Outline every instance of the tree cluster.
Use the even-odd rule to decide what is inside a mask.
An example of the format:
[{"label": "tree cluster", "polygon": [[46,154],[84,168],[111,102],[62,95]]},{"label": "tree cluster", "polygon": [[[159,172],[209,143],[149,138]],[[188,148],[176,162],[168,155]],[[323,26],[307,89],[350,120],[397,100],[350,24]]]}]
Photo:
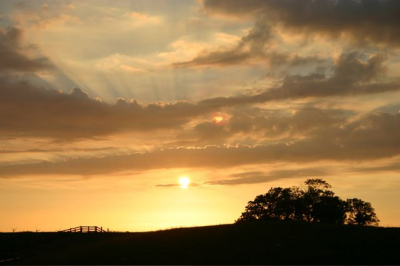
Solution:
[{"label": "tree cluster", "polygon": [[305,181],[306,189],[300,189],[299,187],[285,188],[278,187],[272,188],[265,194],[257,196],[253,201],[249,201],[244,211],[236,223],[261,220],[291,220],[340,224],[365,225],[378,225],[379,221],[374,210],[369,202],[365,202],[357,198],[343,200],[330,191],[331,186],[325,181],[321,179],[309,179]]}]

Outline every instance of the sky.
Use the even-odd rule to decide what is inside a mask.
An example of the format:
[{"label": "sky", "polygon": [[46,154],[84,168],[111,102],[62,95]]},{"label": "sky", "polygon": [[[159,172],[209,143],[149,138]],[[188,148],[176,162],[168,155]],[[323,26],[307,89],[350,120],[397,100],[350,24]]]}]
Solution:
[{"label": "sky", "polygon": [[[11,0],[0,2],[0,210],[1,216],[0,231],[53,231],[83,225],[95,225],[121,231],[144,231],[180,227],[232,223],[239,217],[247,202],[275,187],[302,186],[307,178],[322,178],[332,185],[332,190],[341,198],[358,198],[372,203],[382,226],[400,226],[400,0],[246,0],[119,0],[115,1],[97,0]],[[183,176],[191,183],[181,185]]]}]

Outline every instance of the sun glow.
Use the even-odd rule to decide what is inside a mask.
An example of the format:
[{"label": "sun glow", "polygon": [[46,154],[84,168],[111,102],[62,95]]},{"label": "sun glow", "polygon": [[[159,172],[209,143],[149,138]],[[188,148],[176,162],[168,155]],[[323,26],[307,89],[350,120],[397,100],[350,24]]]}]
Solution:
[{"label": "sun glow", "polygon": [[218,124],[219,123],[221,123],[224,119],[224,117],[222,116],[215,116],[213,119],[214,122]]},{"label": "sun glow", "polygon": [[187,189],[190,183],[190,182],[189,178],[188,178],[184,176],[185,177],[181,177],[179,180],[179,183],[182,189]]},{"label": "sun glow", "polygon": [[212,114],[211,119],[212,122],[217,125],[225,125],[227,124],[229,119],[229,115],[225,113],[221,112],[217,112]]}]

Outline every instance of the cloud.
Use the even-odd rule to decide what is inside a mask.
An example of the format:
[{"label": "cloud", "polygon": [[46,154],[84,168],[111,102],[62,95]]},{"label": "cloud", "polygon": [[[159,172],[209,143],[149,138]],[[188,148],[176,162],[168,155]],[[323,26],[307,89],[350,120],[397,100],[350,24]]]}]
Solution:
[{"label": "cloud", "polygon": [[[191,60],[173,63],[174,67],[200,67],[219,66],[219,67],[257,62],[267,63],[271,68],[283,65],[294,66],[320,63],[324,60],[315,55],[307,56],[286,51],[279,51],[280,46],[287,44],[279,42],[283,33],[291,35],[302,36],[305,43],[311,37],[326,37],[336,40],[342,38],[358,46],[369,46],[376,44],[387,46],[400,46],[400,34],[398,13],[400,12],[400,4],[395,0],[374,1],[368,0],[323,0],[319,1],[309,0],[287,0],[255,1],[251,0],[245,2],[238,0],[206,0],[201,1],[203,10],[206,14],[228,18],[241,19],[254,18],[255,23],[248,34],[244,35],[235,47],[229,49],[221,47],[217,49],[204,51]],[[299,45],[298,42],[291,45]]]},{"label": "cloud", "polygon": [[131,12],[124,15],[128,17],[132,20],[132,25],[138,27],[142,26],[159,25],[161,22],[162,24],[162,18],[158,16],[150,16],[146,14],[137,12]]},{"label": "cloud", "polygon": [[310,56],[304,57],[295,53],[283,52],[279,52],[270,48],[270,43],[274,38],[273,33],[269,26],[263,20],[259,20],[251,30],[233,47],[222,47],[213,50],[211,49],[204,50],[191,60],[187,61],[173,63],[172,65],[179,68],[194,67],[225,66],[245,64],[255,62],[255,61],[268,63],[270,67],[275,67],[283,65],[294,66],[323,62],[324,61],[316,56]]},{"label": "cloud", "polygon": [[383,165],[381,166],[363,167],[355,167],[350,169],[351,171],[360,172],[391,172],[398,173],[400,169],[400,162],[399,161],[392,163]]},{"label": "cloud", "polygon": [[220,125],[210,121],[205,121],[207,122],[202,122],[198,124],[196,124],[192,130],[194,132],[192,132],[194,136],[199,138],[203,141],[209,142],[210,141],[215,139],[219,139],[228,137],[231,134],[228,132],[228,128],[222,125]]},{"label": "cloud", "polygon": [[327,172],[321,169],[317,168],[305,168],[307,169],[280,170],[272,171],[268,173],[257,171],[246,172],[235,174],[230,175],[231,178],[228,179],[218,180],[206,182],[207,185],[234,185],[251,184],[264,183],[276,180],[289,178],[308,177],[319,177],[327,175]]},{"label": "cloud", "polygon": [[[374,54],[368,58],[362,60],[363,54],[350,53],[341,55],[334,67],[332,76],[328,77],[322,74],[315,73],[304,76],[287,76],[279,86],[273,87],[256,94],[245,94],[236,96],[211,98],[192,103],[182,101],[171,103],[153,103],[145,105],[133,99],[129,101],[122,99],[117,100],[116,104],[108,104],[92,98],[85,92],[77,88],[73,89],[70,94],[63,93],[56,90],[39,88],[33,86],[28,83],[12,83],[6,80],[0,80],[0,132],[6,135],[35,136],[65,139],[88,138],[126,132],[139,132],[163,129],[179,129],[196,117],[226,108],[229,108],[267,102],[311,98],[360,95],[399,91],[400,85],[397,81],[381,82],[380,78],[385,72],[384,62],[385,58],[380,54]],[[195,126],[195,133],[205,139],[215,136],[224,137],[228,131],[241,130],[239,124],[246,125],[245,117],[235,116],[232,120],[232,128],[223,128],[207,122]],[[274,132],[300,132],[303,125],[291,120],[287,120],[292,129],[284,129],[285,125],[275,120],[268,121],[260,116],[255,124],[275,125]],[[325,117],[323,112],[307,110],[309,113],[299,117],[306,110],[302,110],[295,118],[304,122],[311,119],[305,116],[312,115],[314,120],[320,120],[322,125],[328,122],[335,123],[335,119],[323,121],[318,117]],[[274,133],[270,128],[269,133]]]},{"label": "cloud", "polygon": [[61,26],[59,25],[64,25],[68,22],[77,22],[81,21],[77,17],[65,14],[61,14],[53,17],[47,18],[36,18],[32,21],[36,21],[37,22],[33,22],[32,26],[41,29],[46,29],[50,27]]},{"label": "cloud", "polygon": [[51,28],[57,26],[61,26],[66,24],[69,22],[76,22],[80,21],[78,17],[67,14],[75,9],[74,4],[70,3],[66,4],[61,2],[56,2],[41,4],[30,1],[20,1],[14,5],[12,10],[9,15],[10,19],[15,23],[27,29],[31,27],[36,30],[42,30]]},{"label": "cloud", "polygon": [[398,133],[400,129],[400,114],[388,114],[379,112],[366,115],[354,121],[334,128],[320,129],[318,133],[311,137],[289,142],[279,142],[272,144],[248,146],[207,146],[203,148],[175,148],[123,155],[108,156],[99,158],[72,158],[68,160],[55,162],[46,162],[31,164],[7,165],[0,166],[0,176],[5,177],[24,175],[87,175],[108,174],[126,171],[140,171],[153,169],[170,168],[224,168],[245,165],[251,165],[281,162],[299,163],[325,161],[366,161],[393,157],[400,155],[400,138]]},{"label": "cloud", "polygon": [[309,0],[281,0],[259,1],[253,0],[244,2],[239,0],[203,0],[203,9],[205,13],[213,15],[221,15],[233,17],[256,17],[258,21],[265,21],[268,26],[266,32],[271,27],[278,25],[295,33],[314,34],[326,35],[332,37],[338,37],[345,36],[351,39],[355,43],[359,45],[366,45],[372,42],[378,44],[382,44],[392,46],[398,46],[400,43],[400,30],[398,26],[400,23],[400,19],[398,15],[400,11],[400,3],[395,0],[385,0],[381,1],[367,0],[323,0],[319,1]]},{"label": "cloud", "polygon": [[324,60],[315,56],[302,57],[296,54],[274,52],[274,51],[260,53],[256,53],[245,50],[243,48],[227,49],[221,48],[215,51],[204,51],[191,60],[183,62],[178,62],[171,64],[175,67],[179,68],[202,67],[218,66],[220,67],[245,64],[249,63],[253,63],[256,61],[266,63],[270,67],[276,67],[286,65],[291,67],[323,62]]},{"label": "cloud", "polygon": [[[321,177],[327,175],[326,171],[319,168],[306,168],[304,169],[299,169],[281,170],[271,171],[267,173],[260,171],[254,171],[231,174],[230,178],[210,181],[205,182],[200,184],[196,183],[191,183],[190,186],[198,186],[221,185],[234,185],[251,184],[266,183],[271,181],[289,178],[310,177]],[[180,187],[180,184],[175,183],[171,184],[159,184],[155,187]]]},{"label": "cloud", "polygon": [[80,152],[105,151],[114,150],[117,148],[111,147],[100,147],[98,148],[72,148],[68,149],[54,148],[47,149],[35,148],[30,149],[10,150],[0,150],[0,154],[4,154],[21,153],[40,153],[59,152],[71,151],[76,152]]},{"label": "cloud", "polygon": [[318,133],[321,128],[335,128],[341,125],[346,124],[347,120],[353,113],[345,110],[335,109],[321,109],[310,106],[307,106],[296,109],[292,109],[291,112],[279,111],[265,111],[258,114],[245,113],[241,112],[235,113],[230,120],[228,126],[229,131],[233,133],[238,133],[242,132],[248,134],[255,132],[261,133],[268,138],[298,137],[311,136]]},{"label": "cloud", "polygon": [[137,73],[142,74],[148,72],[147,68],[151,68],[149,62],[146,60],[138,58],[134,58],[117,53],[109,56],[105,58],[100,59],[95,65],[96,68],[100,69],[109,73],[121,71],[131,74]]},{"label": "cloud", "polygon": [[230,117],[226,117],[225,123],[217,123],[214,121],[204,121],[197,124],[178,136],[179,139],[192,139],[198,143],[217,144],[242,142],[238,139],[249,138],[254,138],[262,141],[267,139],[304,138],[305,136],[309,137],[317,134],[320,129],[334,128],[347,123],[347,119],[355,114],[351,111],[336,109],[323,109],[310,106],[304,106],[296,109],[294,108],[289,111],[285,110],[264,110],[256,108],[243,108],[239,107],[230,109]]},{"label": "cloud", "polygon": [[[247,19],[252,18],[263,9],[265,4],[257,0],[249,0],[245,2],[241,1],[219,1],[201,0],[203,10],[206,14],[215,15],[224,15],[231,18],[238,19],[244,18]],[[246,17],[240,17],[244,15]]]},{"label": "cloud", "polygon": [[23,32],[20,28],[16,27],[9,27],[6,29],[0,27],[0,72],[34,72],[40,70],[47,70],[52,68],[50,63],[45,57],[39,58],[30,58],[25,54],[25,50],[30,49],[21,45],[21,40]]},{"label": "cloud", "polygon": [[333,69],[333,74],[330,78],[323,74],[317,73],[312,73],[304,76],[296,75],[289,75],[284,78],[281,85],[273,88],[268,89],[263,92],[253,95],[245,95],[234,97],[221,97],[201,101],[199,104],[211,106],[219,106],[217,105],[231,106],[245,104],[250,104],[291,99],[300,99],[314,97],[350,96],[355,95],[373,94],[400,90],[400,84],[398,81],[384,82],[379,81],[385,71],[384,62],[384,56],[378,53],[371,56],[366,60],[362,60],[362,54],[355,52],[340,55]]},{"label": "cloud", "polygon": [[110,105],[89,97],[87,93],[77,88],[73,89],[70,94],[63,93],[56,90],[38,88],[26,83],[3,83],[0,86],[0,133],[23,136],[38,136],[69,139],[98,136],[127,131],[146,131],[167,128],[176,128],[188,122],[190,117],[200,114],[199,110],[195,105],[184,102],[169,103],[165,104],[157,103],[144,105],[135,100],[128,102],[120,98],[115,105]]},{"label": "cloud", "polygon": [[[262,49],[271,37],[271,33],[265,28],[261,26],[255,26],[248,34],[241,39],[236,47],[229,49],[225,49],[221,51],[209,52],[205,52],[201,54],[196,58],[188,62],[177,63],[173,66],[180,67],[200,66],[215,65],[224,65],[239,64],[244,62],[254,57],[264,56]],[[264,30],[259,30],[261,28]]]}]

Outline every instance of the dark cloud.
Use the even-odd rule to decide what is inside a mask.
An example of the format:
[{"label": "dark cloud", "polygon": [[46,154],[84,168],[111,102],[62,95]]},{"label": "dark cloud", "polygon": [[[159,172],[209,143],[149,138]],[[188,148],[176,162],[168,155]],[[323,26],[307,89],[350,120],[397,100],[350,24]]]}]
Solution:
[{"label": "dark cloud", "polygon": [[228,49],[220,51],[205,51],[200,54],[195,58],[189,61],[182,62],[178,62],[173,64],[174,67],[195,67],[202,66],[200,67],[207,66],[218,66],[235,65],[244,63],[250,60],[254,56],[248,52],[244,52],[239,49],[235,48],[236,49]]},{"label": "dark cloud", "polygon": [[251,184],[264,183],[276,180],[289,178],[308,177],[319,177],[327,175],[327,172],[321,169],[317,168],[309,168],[305,169],[281,170],[272,171],[268,173],[263,172],[259,171],[246,172],[235,174],[230,175],[231,178],[228,179],[218,180],[206,182],[206,184],[211,185],[234,185]]},{"label": "dark cloud", "polygon": [[276,25],[280,25],[287,29],[297,33],[330,35],[332,37],[337,37],[346,36],[351,38],[356,44],[363,45],[374,43],[389,45],[400,45],[400,18],[398,15],[400,12],[400,3],[396,0],[322,0],[318,1],[310,0],[277,0],[259,1],[253,0],[249,1],[231,0],[203,0],[203,8],[206,13],[211,14],[224,15],[238,18],[243,17],[255,17],[260,21],[264,21],[268,26],[265,31]]},{"label": "dark cloud", "polygon": [[380,54],[376,54],[365,60],[362,59],[363,54],[352,52],[347,54],[343,54],[336,63],[333,69],[333,74],[330,78],[325,75],[317,73],[313,73],[305,76],[293,75],[286,76],[281,85],[277,87],[268,89],[261,93],[253,95],[244,95],[236,97],[222,97],[205,100],[200,102],[199,104],[211,107],[220,106],[231,106],[244,104],[261,103],[271,101],[277,101],[289,99],[298,99],[314,97],[348,96],[380,93],[400,90],[400,83],[396,81],[392,82],[380,82],[379,79],[385,72],[385,68],[383,64],[385,58]]},{"label": "dark cloud", "polygon": [[256,137],[260,139],[272,139],[295,138],[308,136],[309,137],[317,134],[320,129],[334,128],[346,123],[347,119],[355,114],[350,111],[338,109],[323,109],[310,106],[305,106],[296,109],[286,110],[264,110],[256,108],[245,108],[237,107],[230,110],[231,115],[229,119],[226,123],[218,123],[208,121],[200,123],[179,136],[179,138],[188,139],[197,139],[197,143],[216,144],[220,144],[226,142],[228,138],[233,137],[237,134],[243,139],[243,134],[252,137]]},{"label": "dark cloud", "polygon": [[204,51],[190,61],[174,63],[174,67],[194,67],[235,65],[247,63],[254,59],[266,61],[273,68],[281,65],[292,66],[321,63],[322,59],[315,56],[309,57],[303,57],[297,54],[281,53],[271,49],[271,42],[278,38],[282,27],[294,34],[303,34],[305,43],[310,35],[322,35],[331,37],[336,39],[344,36],[354,44],[365,46],[373,44],[400,45],[400,20],[398,14],[400,10],[400,3],[396,0],[359,0],[323,0],[319,1],[309,0],[276,0],[260,1],[252,0],[244,2],[240,0],[202,0],[204,13],[212,15],[220,15],[238,19],[245,18],[255,18],[255,23],[251,30],[240,41],[234,48],[229,49],[221,47],[213,51]]},{"label": "dark cloud", "polygon": [[[380,76],[384,74],[385,70],[383,63],[385,58],[380,54],[373,55],[367,59],[361,60],[364,54],[350,53],[341,56],[334,66],[333,75],[329,77],[321,74],[312,74],[304,76],[287,76],[280,86],[274,87],[257,94],[250,94],[228,97],[220,97],[203,100],[196,103],[183,102],[142,104],[135,100],[127,101],[119,98],[115,104],[108,104],[92,98],[85,92],[77,88],[73,89],[70,94],[61,93],[57,90],[38,88],[26,83],[10,83],[4,80],[0,82],[0,132],[5,135],[34,136],[40,136],[65,139],[85,138],[132,131],[145,131],[163,129],[177,129],[197,116],[204,115],[220,109],[253,104],[294,99],[359,95],[398,91],[400,87],[399,82],[380,82]],[[304,122],[301,126],[298,122],[288,120],[292,129],[285,129],[284,123],[280,123],[272,118],[268,121],[262,117],[256,118],[260,121],[252,124],[275,125],[275,132],[301,131],[307,120],[319,120],[326,125],[328,121],[335,124],[334,118],[324,121],[318,118],[324,115],[320,112],[316,112],[303,115],[304,110],[294,118]],[[216,137],[225,137],[227,129],[207,122],[196,126],[195,133],[203,139],[209,138],[211,132]],[[244,116],[235,116],[232,120],[232,125],[227,131],[244,131],[250,129],[248,122]],[[310,114],[314,118],[306,118]]]},{"label": "dark cloud", "polygon": [[230,120],[228,127],[231,132],[241,132],[245,133],[254,132],[259,132],[266,136],[271,138],[280,137],[312,136],[317,133],[322,128],[335,128],[346,123],[348,117],[349,117],[353,114],[349,111],[337,109],[321,109],[307,106],[296,109],[292,109],[291,112],[273,111],[269,111],[254,115],[254,116],[242,113],[236,113]]},{"label": "dark cloud", "polygon": [[16,72],[35,72],[33,71],[52,69],[50,62],[45,58],[30,58],[23,52],[28,47],[22,47],[20,43],[22,35],[22,30],[16,27],[11,27],[4,29],[0,27],[0,72]]},{"label": "dark cloud", "polygon": [[[219,1],[202,0],[203,11],[208,14],[222,15],[231,16],[231,18],[240,19],[244,18],[249,19],[247,18],[252,18],[256,15],[261,11],[262,11],[265,6],[264,1],[253,0],[243,1],[236,0],[231,1],[227,0]],[[245,16],[247,17],[240,17]]]},{"label": "dark cloud", "polygon": [[[376,112],[380,111],[381,112],[395,114],[400,112],[400,103],[389,103],[389,104],[382,106],[379,107],[374,110]],[[393,100],[395,100],[394,98]]]},{"label": "dark cloud", "polygon": [[244,49],[244,46],[240,45],[233,49],[220,49],[216,51],[204,51],[191,60],[183,62],[178,62],[173,64],[174,67],[197,67],[222,66],[238,65],[252,62],[253,59],[264,61],[270,67],[276,67],[284,65],[291,67],[325,62],[324,60],[315,56],[311,57],[303,57],[296,54],[272,52],[248,51]]},{"label": "dark cloud", "polygon": [[134,100],[127,102],[120,98],[115,105],[110,105],[89,97],[87,93],[77,88],[73,89],[69,95],[52,89],[44,89],[31,86],[27,83],[9,84],[2,83],[0,87],[0,131],[4,134],[14,134],[20,136],[40,136],[58,138],[75,138],[90,137],[128,131],[144,131],[168,128],[175,128],[189,121],[190,118],[202,112],[193,104],[181,102],[166,104],[152,104],[144,105]]},{"label": "dark cloud", "polygon": [[269,28],[263,21],[259,21],[251,31],[248,34],[241,38],[240,42],[235,47],[230,49],[222,48],[216,51],[204,51],[192,60],[185,62],[181,62],[173,64],[176,67],[185,67],[208,66],[214,65],[218,66],[233,65],[244,63],[253,58],[262,58],[266,59],[275,56],[275,54],[269,55],[264,51],[266,45],[272,36],[271,32],[268,30]]},{"label": "dark cloud", "polygon": [[9,150],[0,150],[0,154],[5,154],[20,153],[18,154],[25,153],[40,153],[59,152],[66,152],[70,151],[77,152],[91,152],[96,151],[94,152],[102,151],[106,151],[117,150],[117,148],[113,147],[102,147],[100,148],[71,148],[67,149],[57,148],[43,149],[37,148],[29,149]]},{"label": "dark cloud", "polygon": [[316,56],[303,57],[295,53],[283,53],[274,51],[269,48],[269,43],[273,36],[268,26],[260,20],[247,35],[243,36],[238,44],[232,48],[226,48],[222,47],[213,51],[204,51],[191,60],[183,62],[177,62],[172,65],[175,67],[194,67],[225,66],[245,64],[256,60],[264,62],[272,68],[284,65],[292,67],[302,65],[320,63],[324,61],[324,60]]},{"label": "dark cloud", "polygon": [[190,128],[187,132],[183,133],[178,136],[179,139],[191,139],[193,138],[198,141],[198,143],[216,144],[224,141],[227,137],[231,136],[234,132],[231,132],[227,126],[208,121],[207,121],[196,124],[193,128]]},{"label": "dark cloud", "polygon": [[254,25],[247,35],[243,36],[239,43],[233,48],[228,49],[222,47],[213,51],[204,51],[190,61],[174,63],[174,67],[194,67],[235,65],[248,63],[254,59],[266,61],[273,68],[281,65],[292,66],[321,63],[322,59],[315,56],[305,57],[295,54],[277,52],[271,48],[271,42],[280,37],[278,26],[290,31],[294,34],[303,34],[305,43],[310,35],[322,35],[332,37],[336,39],[344,36],[353,43],[364,46],[373,44],[400,45],[400,20],[398,14],[400,10],[400,3],[396,0],[386,0],[382,1],[374,0],[323,0],[319,1],[309,0],[277,0],[259,1],[223,0],[203,0],[203,9],[206,14],[215,15],[221,15],[237,19],[250,17],[256,20]]},{"label": "dark cloud", "polygon": [[181,148],[158,150],[142,153],[136,153],[128,155],[110,156],[99,158],[74,158],[69,160],[57,162],[45,162],[34,164],[6,165],[0,167],[0,175],[4,177],[22,175],[71,174],[82,175],[109,174],[122,171],[134,171],[165,168],[180,168],[184,167],[193,168],[205,167],[220,168],[278,162],[300,162],[335,161],[360,161],[387,158],[400,155],[400,114],[372,113],[350,123],[333,128],[326,129],[322,128],[312,137],[286,143],[282,142],[266,145],[225,147],[213,146],[202,148]]}]

